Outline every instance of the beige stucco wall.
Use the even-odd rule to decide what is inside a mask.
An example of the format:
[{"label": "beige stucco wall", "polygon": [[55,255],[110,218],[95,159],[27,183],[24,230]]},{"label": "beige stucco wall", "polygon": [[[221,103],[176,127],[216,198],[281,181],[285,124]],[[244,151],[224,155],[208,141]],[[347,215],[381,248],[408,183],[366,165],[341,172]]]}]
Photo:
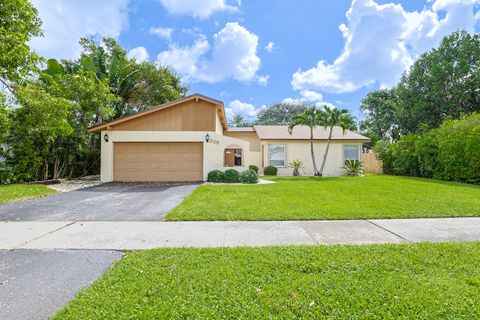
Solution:
[{"label": "beige stucco wall", "polygon": [[[239,172],[248,169],[248,165],[257,161],[262,158],[257,154],[249,152],[250,145],[248,141],[233,138],[220,135],[215,132],[183,131],[172,132],[172,131],[102,131],[101,135],[102,139],[101,148],[101,182],[108,182],[113,181],[113,170],[114,142],[203,142],[203,150],[204,154],[203,165],[203,175],[205,181],[209,171],[216,169],[223,169],[224,159],[224,149],[230,145],[236,145],[240,147],[244,150],[244,167],[235,167]],[[212,141],[218,141],[218,144],[212,142],[208,143],[205,142],[205,136],[208,132]],[[103,136],[108,132],[109,137],[109,141],[105,143]]]},{"label": "beige stucco wall", "polygon": [[[278,167],[278,175],[292,175],[293,169],[288,167],[288,163],[296,159],[300,159],[302,161],[305,168],[301,175],[313,175],[314,173],[309,141],[301,140],[261,140],[265,150],[264,159],[265,166],[268,166],[268,144],[280,144],[285,145],[285,150],[286,156],[285,167]],[[360,153],[362,144],[357,141],[335,141],[331,143],[325,167],[323,174],[329,176],[334,176],[341,175],[343,172],[342,168],[344,163],[344,145],[358,145]],[[314,142],[314,151],[316,159],[317,168],[320,169],[321,164],[326,146],[326,142]]]},{"label": "beige stucco wall", "polygon": [[236,131],[225,131],[223,135],[238,139],[245,140],[250,142],[250,151],[259,152],[261,151],[261,148],[260,141],[256,132],[252,131],[248,132]]}]

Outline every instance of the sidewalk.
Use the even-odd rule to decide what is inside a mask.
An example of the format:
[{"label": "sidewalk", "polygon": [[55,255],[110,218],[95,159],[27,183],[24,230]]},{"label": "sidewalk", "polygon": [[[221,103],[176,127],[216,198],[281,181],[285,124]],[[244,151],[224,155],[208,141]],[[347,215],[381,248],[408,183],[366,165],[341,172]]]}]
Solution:
[{"label": "sidewalk", "polygon": [[298,244],[346,244],[427,242],[468,241],[480,241],[480,218],[440,218],[436,219],[394,219],[315,221],[281,221],[243,222],[239,221],[189,222],[129,222],[125,221],[51,222],[0,222],[0,249],[96,249],[121,250],[146,249],[160,247],[184,247],[255,246]]}]

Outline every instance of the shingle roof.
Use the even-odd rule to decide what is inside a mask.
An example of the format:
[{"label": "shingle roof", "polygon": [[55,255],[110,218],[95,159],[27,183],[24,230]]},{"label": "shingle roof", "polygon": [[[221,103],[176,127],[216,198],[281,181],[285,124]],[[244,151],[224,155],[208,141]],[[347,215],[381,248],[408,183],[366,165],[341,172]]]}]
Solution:
[{"label": "shingle roof", "polygon": [[[261,140],[306,140],[310,139],[310,129],[306,126],[295,126],[291,135],[288,131],[288,126],[273,126],[255,125],[254,128]],[[334,127],[332,137],[333,140],[358,140],[367,142],[371,140],[366,137],[348,130],[343,134],[341,127]],[[322,127],[315,127],[313,136],[315,140],[326,140],[328,137],[328,130]]]}]

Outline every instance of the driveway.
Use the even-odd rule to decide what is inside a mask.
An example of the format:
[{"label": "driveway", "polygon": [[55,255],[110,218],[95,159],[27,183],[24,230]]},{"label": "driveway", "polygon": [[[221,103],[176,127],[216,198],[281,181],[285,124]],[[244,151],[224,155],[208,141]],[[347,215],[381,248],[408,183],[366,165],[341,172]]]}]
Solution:
[{"label": "driveway", "polygon": [[107,270],[114,261],[121,258],[122,253],[115,251],[89,250],[58,250],[54,251],[32,250],[0,250],[0,319],[18,320],[23,319],[47,319],[52,316],[66,303],[73,298],[78,290],[87,287]]},{"label": "driveway", "polygon": [[129,184],[110,183],[97,186],[30,200],[20,201],[0,206],[0,221],[159,221],[172,209],[183,201],[199,184]]}]

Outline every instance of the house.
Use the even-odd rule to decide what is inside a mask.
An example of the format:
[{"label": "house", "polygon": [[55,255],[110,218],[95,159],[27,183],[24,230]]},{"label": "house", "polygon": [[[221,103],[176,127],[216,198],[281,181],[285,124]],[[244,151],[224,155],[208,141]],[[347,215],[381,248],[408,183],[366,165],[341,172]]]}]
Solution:
[{"label": "house", "polygon": [[[264,126],[258,125],[246,128],[228,128],[223,102],[197,93],[135,114],[89,128],[88,132],[101,134],[101,178],[103,182],[116,181],[129,182],[180,181],[205,181],[210,170],[233,168],[242,171],[248,169],[249,165],[255,165],[261,169],[269,165],[278,167],[278,175],[291,175],[292,171],[287,164],[296,158],[302,160],[305,167],[304,175],[313,175],[313,168],[310,150],[309,131],[307,127],[296,127],[290,135],[287,126]],[[343,133],[340,128],[334,128],[333,137],[324,172],[325,175],[340,175],[345,159],[360,159],[363,142],[369,142],[368,138],[350,131]],[[326,145],[327,131],[319,126],[314,133],[314,149],[319,167]]]}]

